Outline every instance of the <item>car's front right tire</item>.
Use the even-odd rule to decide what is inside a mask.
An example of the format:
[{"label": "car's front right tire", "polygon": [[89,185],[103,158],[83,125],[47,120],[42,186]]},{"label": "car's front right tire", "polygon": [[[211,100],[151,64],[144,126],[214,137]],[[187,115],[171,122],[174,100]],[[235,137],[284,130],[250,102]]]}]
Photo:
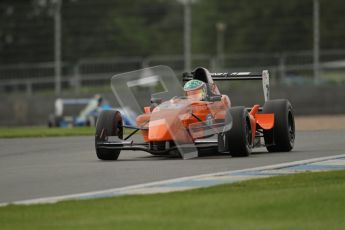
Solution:
[{"label": "car's front right tire", "polygon": [[121,151],[121,150],[106,149],[102,148],[98,148],[97,142],[98,143],[99,142],[106,141],[109,136],[116,136],[120,139],[123,139],[123,128],[122,117],[119,111],[111,110],[106,110],[101,112],[97,120],[96,126],[95,145],[97,157],[102,160],[117,160]]}]

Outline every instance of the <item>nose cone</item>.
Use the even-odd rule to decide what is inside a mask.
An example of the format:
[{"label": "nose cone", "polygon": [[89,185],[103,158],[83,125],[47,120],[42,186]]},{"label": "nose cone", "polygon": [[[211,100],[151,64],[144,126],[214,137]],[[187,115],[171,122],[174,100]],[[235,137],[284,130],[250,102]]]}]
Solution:
[{"label": "nose cone", "polygon": [[179,110],[169,109],[165,109],[167,110],[161,110],[157,112],[152,112],[151,117],[149,124],[149,130],[148,137],[150,141],[164,141],[173,140],[172,136],[176,133],[175,127],[176,128],[177,127],[175,123],[177,122],[177,121]]},{"label": "nose cone", "polygon": [[164,119],[159,119],[150,121],[149,126],[149,132],[148,137],[150,141],[161,141],[172,140],[172,138],[170,132],[170,126],[167,120],[163,118]]},{"label": "nose cone", "polygon": [[149,125],[148,137],[149,141],[167,141],[171,140],[178,141],[182,141],[189,140],[188,134],[180,119],[180,115],[185,113],[190,103],[185,100],[180,100],[172,101],[170,100],[159,105],[151,114]]}]

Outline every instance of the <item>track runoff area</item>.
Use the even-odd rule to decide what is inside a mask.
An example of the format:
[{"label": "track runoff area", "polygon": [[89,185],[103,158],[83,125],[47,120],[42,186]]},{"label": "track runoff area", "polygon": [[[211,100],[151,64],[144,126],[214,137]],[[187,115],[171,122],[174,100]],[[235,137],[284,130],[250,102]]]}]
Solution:
[{"label": "track runoff area", "polygon": [[5,206],[9,204],[24,205],[54,203],[61,201],[72,200],[79,200],[100,198],[113,197],[127,195],[137,195],[161,193],[180,191],[202,188],[213,186],[238,182],[253,179],[272,177],[304,172],[315,172],[337,170],[345,170],[345,154],[335,156],[318,158],[274,165],[241,170],[230,171],[215,173],[194,176],[143,184],[125,187],[92,192],[60,196],[18,201],[10,203],[1,203],[0,206]]},{"label": "track runoff area", "polygon": [[[3,207],[9,204],[24,204],[49,203],[73,199],[84,199],[135,194],[159,193],[207,187],[220,184],[231,183],[243,180],[309,171],[338,170],[344,169],[345,116],[332,116],[296,117],[297,135],[295,147],[291,153],[277,153],[273,154],[258,150],[248,158],[231,158],[227,156],[208,156],[186,161],[176,159],[155,157],[145,152],[125,152],[117,162],[102,162],[97,160],[93,148],[93,137],[65,137],[0,139],[1,150],[0,155],[0,202]],[[60,149],[64,145],[64,152]]]},{"label": "track runoff area", "polygon": [[[12,202],[11,204],[22,205],[53,203],[68,200],[77,200],[101,198],[129,195],[137,195],[183,191],[193,189],[203,188],[217,185],[233,183],[253,179],[272,177],[304,172],[315,172],[335,170],[345,170],[345,154],[336,156],[317,158],[306,160],[293,162],[248,169],[223,172],[200,175],[156,182],[142,184],[120,188],[69,195],[64,196],[50,197]],[[10,203],[2,203],[0,206],[5,206]]]}]

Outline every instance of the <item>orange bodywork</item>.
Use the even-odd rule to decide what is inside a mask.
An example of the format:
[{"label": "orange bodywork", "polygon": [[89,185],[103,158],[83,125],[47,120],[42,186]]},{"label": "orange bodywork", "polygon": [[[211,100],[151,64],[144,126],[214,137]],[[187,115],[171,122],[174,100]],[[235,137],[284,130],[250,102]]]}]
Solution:
[{"label": "orange bodywork", "polygon": [[181,142],[185,141],[189,142],[192,136],[186,131],[190,124],[206,121],[211,118],[216,120],[219,119],[224,119],[226,110],[230,107],[230,100],[226,95],[222,95],[221,101],[212,102],[193,100],[187,100],[173,99],[166,103],[171,107],[165,108],[161,105],[157,107],[152,111],[147,110],[150,108],[145,107],[145,113],[137,117],[136,122],[138,127],[142,128],[141,132],[145,141],[163,141],[176,140]]},{"label": "orange bodywork", "polygon": [[255,138],[257,126],[258,124],[262,129],[267,130],[272,129],[274,126],[274,114],[266,114],[258,113],[260,105],[255,104],[249,113],[251,125],[252,131],[253,129],[252,135],[253,139]]},{"label": "orange bodywork", "polygon": [[265,130],[268,130],[273,128],[274,126],[274,114],[256,114],[256,120],[257,122],[260,126],[262,128]]},{"label": "orange bodywork", "polygon": [[[143,137],[146,142],[155,141],[165,141],[176,140],[181,142],[185,141],[188,142],[192,141],[191,138],[203,137],[203,130],[199,131],[191,137],[190,133],[186,131],[190,125],[200,123],[201,121],[206,122],[210,120],[220,120],[225,119],[227,109],[230,108],[231,104],[228,96],[222,95],[221,100],[214,102],[191,100],[172,99],[166,103],[169,107],[158,105],[152,112],[150,107],[145,107],[144,109],[145,113],[138,116],[136,120],[138,127],[140,126]],[[274,114],[265,114],[259,113],[259,105],[254,105],[249,113],[252,135],[253,140],[254,140],[258,126],[265,130],[272,129],[274,125]]]}]

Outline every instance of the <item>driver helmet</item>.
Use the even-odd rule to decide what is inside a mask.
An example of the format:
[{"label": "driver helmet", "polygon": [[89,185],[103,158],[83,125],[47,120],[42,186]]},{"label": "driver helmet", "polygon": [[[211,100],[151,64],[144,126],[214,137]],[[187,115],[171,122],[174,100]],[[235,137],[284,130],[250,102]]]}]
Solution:
[{"label": "driver helmet", "polygon": [[205,83],[199,80],[194,79],[185,83],[184,88],[185,93],[187,97],[198,100],[205,100],[207,95],[207,88]]}]

